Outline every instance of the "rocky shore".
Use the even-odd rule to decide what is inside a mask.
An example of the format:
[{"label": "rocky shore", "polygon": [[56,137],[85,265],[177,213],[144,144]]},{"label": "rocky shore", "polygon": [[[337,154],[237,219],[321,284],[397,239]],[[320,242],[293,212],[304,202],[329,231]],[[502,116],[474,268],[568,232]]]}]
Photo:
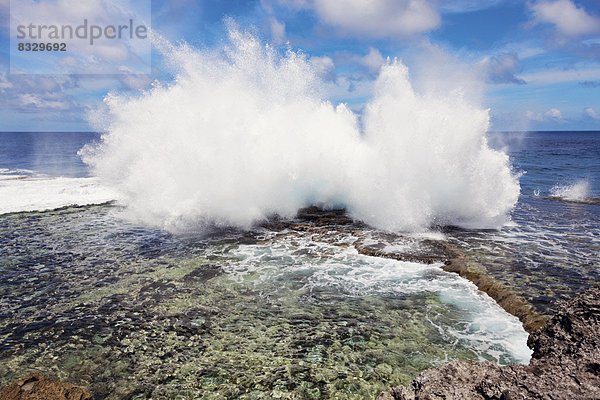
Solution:
[{"label": "rocky shore", "polygon": [[88,400],[92,398],[91,394],[84,388],[71,384],[61,382],[39,373],[33,373],[7,386],[0,391],[0,400]]},{"label": "rocky shore", "polygon": [[408,387],[401,386],[380,395],[377,400],[457,399],[496,399],[500,400],[533,399],[600,399],[600,285],[579,294],[561,306],[552,318],[540,329],[531,334],[527,344],[534,350],[530,365],[512,365],[501,367],[491,362],[453,361],[441,367],[428,369],[417,376]]}]

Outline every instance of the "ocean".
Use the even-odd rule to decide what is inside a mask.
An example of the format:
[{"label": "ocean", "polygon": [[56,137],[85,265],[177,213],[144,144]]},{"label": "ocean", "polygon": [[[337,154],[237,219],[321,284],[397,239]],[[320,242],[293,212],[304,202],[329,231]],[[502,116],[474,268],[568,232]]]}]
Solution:
[{"label": "ocean", "polygon": [[[443,242],[453,245],[489,276],[524,299],[541,315],[550,315],[559,302],[600,281],[600,132],[520,132],[487,134],[490,147],[507,152],[514,174],[519,175],[520,195],[507,223],[500,229],[472,229],[435,218],[428,229],[395,234],[368,224],[313,221],[271,216],[268,223],[235,228],[226,224],[200,225],[195,229],[172,229],[173,224],[151,223],[164,213],[153,192],[154,186],[168,194],[175,178],[158,169],[138,179],[148,179],[150,203],[144,203],[143,216],[131,213],[121,193],[92,174],[77,152],[85,145],[100,142],[100,135],[88,133],[0,133],[0,387],[29,372],[39,371],[88,387],[98,398],[350,398],[374,398],[380,391],[409,382],[422,370],[454,359],[493,360],[501,364],[528,363],[531,353],[522,324],[468,280],[442,270],[442,262],[418,263],[430,243]],[[415,260],[385,258],[361,253],[358,247],[415,255]],[[133,167],[116,172],[136,178]],[[239,200],[239,208],[254,204]]]}]

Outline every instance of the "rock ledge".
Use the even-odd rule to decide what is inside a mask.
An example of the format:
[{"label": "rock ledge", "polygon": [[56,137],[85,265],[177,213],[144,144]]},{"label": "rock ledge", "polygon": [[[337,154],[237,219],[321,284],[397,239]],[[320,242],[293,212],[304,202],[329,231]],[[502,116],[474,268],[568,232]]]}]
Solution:
[{"label": "rock ledge", "polygon": [[3,388],[0,392],[0,400],[89,400],[92,396],[86,389],[72,384],[60,382],[40,373],[33,373]]},{"label": "rock ledge", "polygon": [[377,400],[460,399],[493,399],[502,400],[533,399],[573,400],[578,399],[600,399],[600,285],[583,292],[561,306],[545,326],[530,335],[528,344],[534,351],[530,365],[512,365],[501,367],[491,362],[453,361],[443,366],[426,370],[416,377],[408,387],[401,386],[380,395]]}]

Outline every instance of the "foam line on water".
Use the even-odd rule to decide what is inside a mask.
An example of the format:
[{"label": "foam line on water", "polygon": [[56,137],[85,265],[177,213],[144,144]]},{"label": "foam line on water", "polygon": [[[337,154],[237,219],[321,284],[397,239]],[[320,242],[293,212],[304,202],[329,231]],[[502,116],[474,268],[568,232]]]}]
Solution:
[{"label": "foam line on water", "polygon": [[118,199],[118,195],[114,190],[101,184],[97,178],[93,178],[39,177],[34,178],[28,175],[6,175],[0,175],[0,214],[16,212],[49,210],[72,205],[83,205],[100,204]]}]

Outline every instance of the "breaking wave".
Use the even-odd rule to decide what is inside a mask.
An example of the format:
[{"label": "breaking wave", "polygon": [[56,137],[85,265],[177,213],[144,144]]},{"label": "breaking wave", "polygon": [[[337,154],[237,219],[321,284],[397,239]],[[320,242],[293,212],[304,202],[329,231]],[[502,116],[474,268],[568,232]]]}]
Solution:
[{"label": "breaking wave", "polygon": [[574,201],[582,201],[586,200],[589,196],[590,191],[589,188],[589,184],[586,180],[582,180],[577,182],[570,185],[556,185],[551,189],[551,193],[553,197],[557,197],[562,199]]},{"label": "breaking wave", "polygon": [[458,91],[441,94],[419,94],[412,88],[407,67],[398,61],[389,62],[380,69],[372,99],[365,107],[361,119],[344,104],[333,104],[326,99],[318,67],[304,54],[289,50],[284,53],[262,43],[250,34],[230,27],[229,44],[216,51],[201,51],[186,44],[174,45],[157,38],[156,44],[172,67],[175,78],[170,84],[155,83],[153,88],[137,96],[111,94],[105,98],[106,110],[96,116],[96,121],[105,133],[100,144],[84,148],[81,153],[94,175],[117,190],[132,216],[146,223],[177,231],[204,223],[246,227],[273,214],[290,217],[301,207],[313,204],[324,206],[344,206],[352,216],[383,230],[422,230],[434,225],[448,224],[478,228],[496,228],[505,223],[519,196],[520,187],[506,154],[489,148],[485,135],[489,124],[488,111],[472,104]]}]

